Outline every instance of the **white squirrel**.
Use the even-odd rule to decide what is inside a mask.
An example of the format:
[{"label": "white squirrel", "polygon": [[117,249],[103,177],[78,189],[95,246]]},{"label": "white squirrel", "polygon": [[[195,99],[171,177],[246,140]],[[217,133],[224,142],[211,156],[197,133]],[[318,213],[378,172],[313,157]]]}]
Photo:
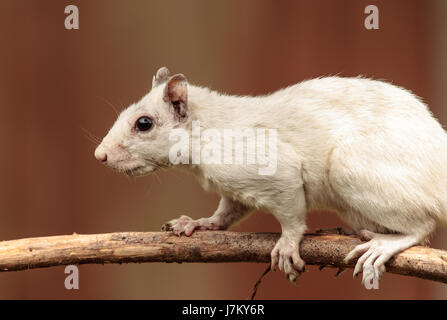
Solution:
[{"label": "white squirrel", "polygon": [[[278,267],[294,283],[306,265],[299,255],[299,245],[306,228],[306,215],[308,211],[318,209],[332,209],[358,234],[368,241],[355,247],[346,257],[346,263],[359,256],[354,271],[355,276],[362,270],[365,287],[377,280],[385,270],[385,263],[394,255],[414,245],[426,242],[438,224],[447,223],[447,134],[422,101],[409,91],[385,82],[361,78],[328,77],[309,80],[287,87],[269,95],[256,97],[224,95],[206,88],[189,84],[182,74],[170,76],[167,68],[162,67],[154,77],[152,89],[145,97],[122,112],[95,152],[96,158],[113,168],[134,176],[145,175],[160,167],[177,167],[189,170],[197,177],[206,190],[219,193],[221,198],[218,208],[211,217],[195,220],[185,215],[169,222],[174,234],[190,236],[196,230],[224,230],[238,222],[256,208],[271,212],[281,224],[282,234],[271,253],[272,270]],[[172,130],[180,128],[191,131],[192,121],[200,121],[201,128],[272,128],[277,130],[277,168],[273,175],[259,175],[257,165],[201,164],[174,164],[168,159],[172,142],[168,139]]]}]

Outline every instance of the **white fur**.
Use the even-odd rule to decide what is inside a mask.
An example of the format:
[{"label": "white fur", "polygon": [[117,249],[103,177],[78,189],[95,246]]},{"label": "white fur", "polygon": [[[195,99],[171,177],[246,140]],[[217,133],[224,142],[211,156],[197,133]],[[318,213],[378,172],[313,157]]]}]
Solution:
[{"label": "white fur", "polygon": [[[447,222],[447,135],[424,103],[409,91],[385,82],[361,78],[326,77],[302,82],[265,96],[253,97],[224,95],[208,89],[187,84],[187,118],[179,122],[166,98],[165,83],[158,84],[138,103],[131,106],[122,113],[95,153],[107,153],[109,165],[136,175],[145,174],[160,166],[169,167],[168,154],[170,145],[168,138],[170,130],[178,127],[189,129],[193,120],[198,120],[204,128],[245,128],[249,127],[278,129],[278,168],[273,176],[258,176],[256,166],[240,165],[182,165],[196,176],[207,189],[222,194],[222,202],[213,217],[195,221],[187,217],[170,222],[176,234],[190,235],[196,229],[226,229],[256,208],[272,212],[282,226],[282,236],[272,253],[272,266],[278,265],[293,282],[303,269],[304,263],[298,255],[298,245],[306,229],[305,218],[308,211],[316,209],[332,209],[358,233],[363,229],[379,233],[387,233],[388,250],[378,250],[376,246],[364,246],[353,251],[348,260],[362,253],[366,256],[358,264],[356,272],[363,267],[365,281],[378,278],[384,269],[384,264],[392,255],[424,240],[434,231],[436,224]],[[136,132],[132,130],[135,122],[141,115],[149,115],[155,119],[155,126],[150,132]],[[376,236],[369,233],[370,245]]]}]

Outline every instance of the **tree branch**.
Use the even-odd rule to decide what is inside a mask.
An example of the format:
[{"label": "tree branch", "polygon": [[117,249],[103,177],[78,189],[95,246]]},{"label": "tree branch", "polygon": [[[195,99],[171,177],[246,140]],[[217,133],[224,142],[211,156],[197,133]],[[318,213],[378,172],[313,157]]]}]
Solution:
[{"label": "tree branch", "polygon": [[[97,263],[160,262],[257,262],[270,263],[270,252],[280,235],[276,233],[254,233],[223,231],[197,231],[190,237],[178,237],[169,232],[126,232],[90,235],[74,235],[31,238],[0,242],[0,271],[13,271],[62,265]],[[391,259],[387,264],[387,271],[389,272],[447,283],[447,252],[422,246],[417,246],[406,250]],[[300,254],[307,264],[344,268],[353,268],[354,262],[347,265],[342,261],[347,253],[362,241],[358,237],[321,233],[306,234],[300,246]]]}]

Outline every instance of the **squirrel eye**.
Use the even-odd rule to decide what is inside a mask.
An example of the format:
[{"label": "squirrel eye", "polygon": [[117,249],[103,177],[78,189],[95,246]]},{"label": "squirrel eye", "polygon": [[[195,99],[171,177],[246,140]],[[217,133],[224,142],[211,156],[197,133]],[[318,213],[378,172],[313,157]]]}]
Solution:
[{"label": "squirrel eye", "polygon": [[146,116],[143,116],[138,119],[135,124],[135,129],[138,131],[146,131],[152,128],[153,123],[152,119]]}]

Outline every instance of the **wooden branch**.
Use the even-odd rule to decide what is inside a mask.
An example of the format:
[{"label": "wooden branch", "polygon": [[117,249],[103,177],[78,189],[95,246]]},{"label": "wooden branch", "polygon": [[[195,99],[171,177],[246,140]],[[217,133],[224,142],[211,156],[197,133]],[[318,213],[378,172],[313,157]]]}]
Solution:
[{"label": "wooden branch", "polygon": [[[90,235],[74,235],[32,238],[0,242],[0,271],[13,271],[62,265],[96,263],[161,262],[259,262],[266,263],[270,262],[270,252],[280,235],[276,233],[253,233],[222,231],[197,231],[190,237],[178,237],[169,232],[126,232]],[[416,277],[447,283],[447,252],[422,246],[416,246],[404,251],[391,259],[387,264],[387,272]],[[300,247],[300,254],[307,264],[346,268],[352,268],[354,263],[346,265],[342,260],[349,251],[362,241],[358,237],[321,233],[312,233],[305,236]]]}]

